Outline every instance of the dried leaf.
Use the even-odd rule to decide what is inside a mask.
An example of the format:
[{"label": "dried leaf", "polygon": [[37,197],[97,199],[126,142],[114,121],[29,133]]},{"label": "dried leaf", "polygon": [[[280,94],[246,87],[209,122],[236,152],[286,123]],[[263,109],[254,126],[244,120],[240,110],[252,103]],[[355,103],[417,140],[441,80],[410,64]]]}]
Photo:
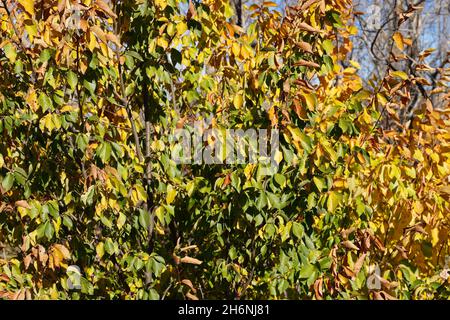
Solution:
[{"label": "dried leaf", "polygon": [[189,279],[184,279],[180,282],[182,283],[190,288],[194,293],[194,295],[197,291],[194,287],[192,283]]},{"label": "dried leaf", "polygon": [[307,52],[309,53],[313,53],[312,48],[312,47],[309,43],[301,41],[297,43],[297,46],[301,48],[302,50]]},{"label": "dried leaf", "polygon": [[300,59],[299,61],[294,64],[294,66],[305,66],[317,68],[321,66],[317,64],[317,63]]},{"label": "dried leaf", "polygon": [[198,265],[202,264],[202,261],[199,260],[188,256],[184,256],[186,257],[181,258],[180,262],[183,263],[193,264]]},{"label": "dried leaf", "polygon": [[322,33],[322,30],[320,30],[309,25],[303,22],[299,23],[298,25],[301,30],[304,30],[310,32],[318,33]]},{"label": "dried leaf", "polygon": [[16,201],[15,204],[18,208],[19,207],[27,209],[31,209],[32,208],[28,203],[26,200],[19,200],[21,201]]},{"label": "dried leaf", "polygon": [[199,300],[199,298],[195,295],[188,292],[186,295],[187,298],[191,300]]},{"label": "dried leaf", "polygon": [[359,250],[359,248],[354,244],[350,241],[348,240],[342,242],[342,245],[348,249],[355,250]]},{"label": "dried leaf", "polygon": [[113,18],[117,18],[117,16],[106,3],[102,0],[96,0],[95,5],[109,16]]}]

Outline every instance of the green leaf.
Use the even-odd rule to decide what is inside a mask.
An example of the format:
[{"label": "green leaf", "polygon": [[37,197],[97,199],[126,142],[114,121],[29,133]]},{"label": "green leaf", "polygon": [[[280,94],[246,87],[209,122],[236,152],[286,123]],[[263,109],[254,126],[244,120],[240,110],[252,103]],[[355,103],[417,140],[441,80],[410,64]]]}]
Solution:
[{"label": "green leaf", "polygon": [[95,95],[96,86],[96,84],[95,80],[90,81],[86,80],[83,80],[83,86],[88,90],[92,97],[93,96]]},{"label": "green leaf", "polygon": [[43,63],[48,62],[51,57],[51,51],[48,49],[44,49],[41,53],[39,59],[40,62]]},{"label": "green leaf", "polygon": [[38,102],[43,112],[45,112],[48,110],[53,110],[53,103],[51,99],[43,92],[39,95]]},{"label": "green leaf", "polygon": [[302,279],[307,279],[311,277],[315,271],[315,269],[314,265],[308,263],[304,265],[303,265],[300,271],[299,276]]},{"label": "green leaf", "polygon": [[171,50],[171,60],[174,67],[177,64],[181,64],[182,60],[182,56],[180,52],[180,51],[177,50],[173,48]]},{"label": "green leaf", "polygon": [[155,289],[151,288],[149,291],[149,299],[152,300],[159,300],[160,298],[159,294],[158,293]]},{"label": "green leaf", "polygon": [[15,63],[17,55],[17,53],[14,45],[10,43],[8,43],[3,47],[4,53],[5,51],[5,56],[9,59],[11,63]]},{"label": "green leaf", "polygon": [[111,149],[112,151],[111,144],[107,142],[104,142],[100,144],[96,151],[97,156],[101,159],[104,164],[108,163],[111,155]]},{"label": "green leaf", "polygon": [[148,230],[148,229],[150,225],[150,217],[149,213],[144,210],[140,209],[142,210],[139,210],[139,219],[138,217],[139,223],[143,229]]},{"label": "green leaf", "polygon": [[293,234],[299,239],[303,238],[304,230],[303,226],[299,223],[297,222],[293,222],[292,229]]},{"label": "green leaf", "polygon": [[280,207],[280,198],[275,194],[270,192],[266,192],[267,197],[269,204],[271,207],[279,209]]},{"label": "green leaf", "polygon": [[7,173],[5,177],[2,182],[2,187],[4,190],[4,192],[8,192],[12,187],[14,183],[15,179],[13,174],[11,173]]},{"label": "green leaf", "polygon": [[228,255],[229,253],[229,257],[233,260],[237,258],[237,254],[236,249],[233,245],[229,250]]},{"label": "green leaf", "polygon": [[130,56],[137,59],[141,61],[141,62],[144,61],[144,60],[140,54],[134,51],[127,51],[126,50],[125,55]]},{"label": "green leaf", "polygon": [[72,90],[75,90],[77,86],[78,82],[78,77],[76,73],[71,70],[70,69],[67,75],[67,79],[68,83]]},{"label": "green leaf", "polygon": [[325,40],[324,40],[322,44],[322,48],[324,49],[327,54],[327,55],[331,55],[333,51],[334,47],[334,46],[331,40],[327,39]]},{"label": "green leaf", "polygon": [[89,142],[89,136],[86,134],[79,134],[76,139],[77,147],[83,152],[85,151],[87,146]]},{"label": "green leaf", "polygon": [[25,185],[28,178],[28,174],[25,171],[25,170],[19,167],[16,167],[14,170],[14,175],[15,179],[19,184],[23,186]]},{"label": "green leaf", "polygon": [[324,179],[320,177],[315,177],[314,176],[313,181],[319,191],[322,191],[326,189],[327,187],[327,183],[326,185],[325,179]]}]

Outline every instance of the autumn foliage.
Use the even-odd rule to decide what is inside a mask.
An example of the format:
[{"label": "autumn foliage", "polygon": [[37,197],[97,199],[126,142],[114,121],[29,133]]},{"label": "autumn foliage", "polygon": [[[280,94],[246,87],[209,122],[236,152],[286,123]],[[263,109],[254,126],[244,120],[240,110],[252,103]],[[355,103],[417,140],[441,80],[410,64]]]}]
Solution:
[{"label": "autumn foliage", "polygon": [[[402,63],[409,60],[404,52],[410,43],[399,31],[392,39],[392,53],[383,79],[373,78],[365,86],[358,72],[364,65],[348,58],[352,50],[351,37],[357,34],[351,0],[305,0],[288,9],[283,17],[269,1],[248,6],[250,21],[245,27],[236,25],[234,8],[226,1],[138,0],[0,0],[0,297],[7,299],[373,299],[448,299],[450,295],[446,259],[450,254],[450,153],[448,68],[427,66],[428,49],[421,53],[412,73],[401,70]],[[170,156],[174,145],[169,133],[204,116],[213,115],[212,128],[277,128],[281,134],[278,172],[271,176],[261,175],[259,164],[177,165]],[[400,117],[411,102],[413,89],[422,93],[407,123]],[[425,76],[432,72],[436,81],[432,87]],[[372,271],[379,267],[379,278]],[[79,290],[70,285],[79,282]]]}]

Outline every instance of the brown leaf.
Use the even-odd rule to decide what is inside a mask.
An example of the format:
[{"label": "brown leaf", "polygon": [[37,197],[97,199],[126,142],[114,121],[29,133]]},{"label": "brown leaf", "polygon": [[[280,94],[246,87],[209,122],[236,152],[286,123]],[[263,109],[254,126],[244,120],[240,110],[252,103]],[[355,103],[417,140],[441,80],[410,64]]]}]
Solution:
[{"label": "brown leaf", "polygon": [[192,0],[189,0],[189,7],[186,18],[187,18],[188,21],[192,18],[196,16],[196,10],[194,4],[193,5]]},{"label": "brown leaf", "polygon": [[56,244],[52,247],[57,250],[60,251],[64,259],[70,259],[71,256],[69,251],[64,245],[58,244]]},{"label": "brown leaf", "polygon": [[226,188],[231,182],[230,174],[227,174],[225,177],[223,185],[223,188]]},{"label": "brown leaf", "polygon": [[309,53],[313,53],[312,48],[312,47],[309,43],[301,41],[297,43],[297,46],[301,48],[302,50],[307,52]]},{"label": "brown leaf", "polygon": [[348,278],[353,278],[355,275],[353,271],[348,267],[347,266],[343,266],[343,270],[345,274]]},{"label": "brown leaf", "polygon": [[315,67],[319,67],[321,66],[316,63],[309,61],[305,61],[307,60],[300,59],[299,61],[294,64],[294,66],[302,66]]},{"label": "brown leaf", "polygon": [[99,27],[95,25],[90,28],[91,30],[102,42],[107,43],[107,37],[105,32]]},{"label": "brown leaf", "polygon": [[107,40],[112,42],[118,46],[121,46],[119,39],[116,34],[111,33],[110,33],[106,34],[106,36]]},{"label": "brown leaf", "polygon": [[192,283],[189,279],[184,279],[180,282],[182,283],[190,288],[194,293],[194,295],[197,291],[194,287]]},{"label": "brown leaf", "polygon": [[344,230],[341,231],[340,234],[344,239],[347,239],[349,235],[353,233],[355,230],[354,226],[353,228],[352,226],[351,228]]},{"label": "brown leaf", "polygon": [[326,5],[325,0],[321,0],[320,6],[320,10],[322,14],[325,14],[326,10]]},{"label": "brown leaf", "polygon": [[180,262],[183,263],[193,264],[198,265],[202,264],[202,261],[199,260],[188,256],[184,256],[186,257],[181,258]]},{"label": "brown leaf", "polygon": [[96,1],[95,5],[104,12],[108,15],[113,18],[117,18],[117,16],[105,2],[101,0],[96,0]]},{"label": "brown leaf", "polygon": [[24,259],[24,263],[25,269],[29,269],[28,268],[32,261],[32,257],[30,253],[29,255],[27,255]]},{"label": "brown leaf", "polygon": [[17,207],[21,207],[26,209],[30,209],[32,208],[28,203],[28,202],[24,200],[19,200],[21,201],[16,201],[15,204]]},{"label": "brown leaf", "polygon": [[176,265],[180,264],[181,262],[181,260],[177,255],[173,254],[172,256]]},{"label": "brown leaf", "polygon": [[0,298],[8,300],[12,300],[14,295],[13,293],[6,291],[0,291]]},{"label": "brown leaf", "polygon": [[384,298],[384,300],[396,300],[398,299],[392,296],[386,292],[385,291],[381,291],[380,293]]},{"label": "brown leaf", "polygon": [[186,295],[187,298],[191,300],[199,300],[199,298],[195,295],[188,292]]},{"label": "brown leaf", "polygon": [[5,274],[0,274],[0,281],[10,282],[8,281],[10,281],[10,278]]},{"label": "brown leaf", "polygon": [[318,278],[314,283],[314,290],[316,299],[321,300],[323,299],[323,287],[322,289],[323,282],[323,278]]},{"label": "brown leaf", "polygon": [[345,241],[344,242],[343,240],[342,245],[345,247],[352,250],[359,250],[359,248],[354,244],[350,241],[348,240]]},{"label": "brown leaf", "polygon": [[41,264],[45,266],[48,260],[48,254],[46,252],[45,248],[42,246],[40,244],[38,248],[39,252],[39,260],[41,263]]},{"label": "brown leaf", "polygon": [[387,250],[386,249],[381,241],[378,237],[374,236],[373,235],[372,239],[375,244],[375,245],[379,250],[383,251]]},{"label": "brown leaf", "polygon": [[12,300],[24,300],[25,298],[25,290],[23,289],[21,289],[18,291],[13,295]]},{"label": "brown leaf", "polygon": [[303,22],[300,22],[302,23],[298,23],[300,24],[298,25],[301,30],[306,30],[304,31],[312,32],[321,33],[322,31],[307,24]]},{"label": "brown leaf", "polygon": [[354,265],[353,272],[355,277],[357,276],[360,271],[365,259],[366,255],[366,253],[363,253],[358,259]]},{"label": "brown leaf", "polygon": [[314,90],[315,88],[308,82],[302,79],[297,79],[293,82],[296,84],[308,90],[305,91],[307,91]]},{"label": "brown leaf", "polygon": [[306,10],[313,4],[321,0],[310,0],[306,1],[301,7],[300,10],[302,11]]},{"label": "brown leaf", "polygon": [[58,9],[59,12],[63,12],[65,10],[66,4],[66,0],[59,0],[57,9]]},{"label": "brown leaf", "polygon": [[373,292],[373,296],[375,300],[384,300],[384,299],[378,291],[374,291],[376,292]]}]

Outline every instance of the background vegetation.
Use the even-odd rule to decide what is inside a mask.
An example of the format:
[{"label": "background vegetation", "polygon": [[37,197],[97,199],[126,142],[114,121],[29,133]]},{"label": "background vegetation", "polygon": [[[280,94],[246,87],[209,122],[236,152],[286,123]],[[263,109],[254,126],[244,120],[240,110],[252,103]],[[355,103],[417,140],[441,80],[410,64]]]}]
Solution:
[{"label": "background vegetation", "polygon": [[[450,294],[446,260],[449,250],[450,145],[448,93],[448,53],[422,47],[403,28],[420,18],[424,3],[396,2],[390,29],[358,30],[360,15],[351,0],[306,0],[290,5],[272,2],[147,0],[0,0],[0,246],[0,297],[7,299],[235,299],[448,299]],[[174,142],[169,139],[171,131],[212,113],[213,128],[277,128],[282,132],[278,174],[263,177],[258,164],[220,165],[178,165],[170,158]],[[366,62],[369,55],[357,55],[351,40],[360,41],[366,31],[377,46],[372,48],[376,68]],[[71,290],[66,280],[77,281],[72,265],[81,269],[81,290]],[[374,265],[380,268],[379,286],[367,286]]]}]

